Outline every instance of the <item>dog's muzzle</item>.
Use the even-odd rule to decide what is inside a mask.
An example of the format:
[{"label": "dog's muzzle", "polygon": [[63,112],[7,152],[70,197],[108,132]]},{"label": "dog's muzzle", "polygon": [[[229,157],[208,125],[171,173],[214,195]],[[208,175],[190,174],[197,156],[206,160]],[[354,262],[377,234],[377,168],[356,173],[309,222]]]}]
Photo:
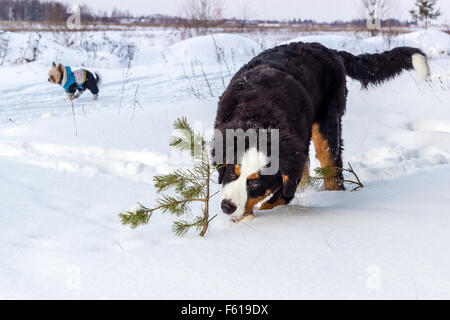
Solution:
[{"label": "dog's muzzle", "polygon": [[236,210],[237,208],[238,207],[229,200],[225,199],[221,202],[221,208],[224,213],[230,215],[234,213]]}]

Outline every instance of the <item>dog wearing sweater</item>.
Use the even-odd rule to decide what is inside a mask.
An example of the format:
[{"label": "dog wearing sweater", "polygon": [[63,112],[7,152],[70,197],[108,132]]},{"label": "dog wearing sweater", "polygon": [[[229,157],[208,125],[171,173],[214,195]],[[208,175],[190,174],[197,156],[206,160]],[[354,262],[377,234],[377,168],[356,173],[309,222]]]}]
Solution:
[{"label": "dog wearing sweater", "polygon": [[49,76],[48,80],[50,83],[57,84],[61,85],[64,89],[69,99],[72,100],[77,98],[87,89],[89,89],[93,95],[93,99],[97,101],[99,91],[98,86],[100,82],[100,77],[96,72],[94,76],[94,74],[85,69],[79,69],[74,71],[73,72],[69,66],[64,66],[61,64],[56,65],[54,61],[50,70],[48,74]]}]

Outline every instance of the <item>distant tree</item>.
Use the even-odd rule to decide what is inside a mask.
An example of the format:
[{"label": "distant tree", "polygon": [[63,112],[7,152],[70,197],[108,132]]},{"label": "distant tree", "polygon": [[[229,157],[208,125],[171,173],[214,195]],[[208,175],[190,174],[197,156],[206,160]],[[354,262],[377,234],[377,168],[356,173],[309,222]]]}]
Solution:
[{"label": "distant tree", "polygon": [[185,35],[191,36],[203,34],[207,34],[208,29],[217,25],[219,21],[221,21],[223,16],[224,6],[222,0],[185,0],[182,13],[184,20],[184,24],[183,24]]},{"label": "distant tree", "polygon": [[430,22],[430,20],[434,20],[438,18],[441,14],[440,10],[435,8],[437,0],[416,0],[415,5],[418,9],[413,9],[409,11],[412,17],[415,21],[420,21],[424,23],[426,29],[427,29]]},{"label": "distant tree", "polygon": [[60,22],[65,20],[66,16],[66,5],[58,2],[52,1],[26,0],[0,0],[0,20],[5,21],[28,21],[41,22],[45,21],[52,22]]},{"label": "distant tree", "polygon": [[80,5],[81,19],[84,22],[94,22],[95,20],[95,15],[87,5],[83,4],[84,5]]},{"label": "distant tree", "polygon": [[121,13],[119,9],[116,7],[114,7],[111,14],[111,18],[116,19],[120,18],[121,17]]},{"label": "distant tree", "polygon": [[[398,9],[398,0],[360,0],[360,5],[359,10],[361,15],[367,19],[366,24],[370,31],[372,36],[377,35],[381,30],[381,22],[386,19],[390,16],[394,14]],[[379,25],[376,24],[379,23]]]},{"label": "distant tree", "polygon": [[242,15],[241,15],[239,23],[241,28],[244,29],[247,25],[250,20],[249,15],[250,17],[250,12],[251,8],[250,7],[250,3],[247,1],[249,0],[243,0],[242,3]]},{"label": "distant tree", "polygon": [[44,15],[44,8],[43,4],[40,3],[39,0],[33,0],[27,2],[29,9],[29,21],[43,21]]}]

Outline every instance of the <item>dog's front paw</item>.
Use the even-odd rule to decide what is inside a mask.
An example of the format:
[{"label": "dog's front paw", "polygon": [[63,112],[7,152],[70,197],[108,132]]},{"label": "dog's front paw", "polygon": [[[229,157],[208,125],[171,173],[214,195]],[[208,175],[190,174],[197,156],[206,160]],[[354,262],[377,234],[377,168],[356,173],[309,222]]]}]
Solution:
[{"label": "dog's front paw", "polygon": [[256,217],[253,212],[252,212],[245,214],[245,215],[238,219],[232,219],[232,220],[234,223],[249,222],[256,218]]},{"label": "dog's front paw", "polygon": [[93,98],[94,101],[97,101],[98,99],[98,95],[94,95]]}]

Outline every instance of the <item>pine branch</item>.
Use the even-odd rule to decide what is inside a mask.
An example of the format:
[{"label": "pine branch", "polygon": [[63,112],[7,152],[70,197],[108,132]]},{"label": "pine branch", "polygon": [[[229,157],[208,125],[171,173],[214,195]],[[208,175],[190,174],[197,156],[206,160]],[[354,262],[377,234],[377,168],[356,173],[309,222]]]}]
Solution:
[{"label": "pine branch", "polygon": [[187,232],[190,228],[195,227],[198,232],[203,226],[204,222],[204,217],[200,216],[199,215],[194,222],[189,222],[184,220],[176,221],[174,223],[172,227],[172,231],[178,236],[182,236],[187,233]]},{"label": "pine branch", "polygon": [[137,210],[133,211],[128,211],[124,213],[119,214],[119,216],[123,225],[129,225],[132,229],[136,229],[138,226],[147,224],[154,211],[155,211],[159,208],[155,208],[151,209],[144,206],[140,204],[140,206]]},{"label": "pine branch", "polygon": [[[153,208],[148,208],[141,205],[136,211],[130,211],[119,215],[124,225],[129,225],[134,229],[141,225],[148,223],[151,216],[154,212],[159,211],[172,214],[178,217],[185,215],[188,219],[176,221],[172,228],[173,232],[178,236],[182,236],[191,228],[195,227],[200,232],[200,236],[204,236],[212,219],[209,219],[209,201],[220,192],[210,195],[210,184],[213,183],[211,176],[217,168],[210,165],[211,160],[209,154],[208,145],[205,139],[202,135],[195,133],[187,121],[184,117],[174,121],[174,127],[180,135],[171,139],[170,144],[173,148],[183,151],[190,152],[193,162],[192,168],[186,169],[179,169],[167,174],[153,177],[156,191],[161,195],[157,201],[157,206]],[[202,215],[196,218],[191,220],[191,206],[194,202],[198,202],[202,204]],[[167,191],[172,191],[174,194],[166,194]]]},{"label": "pine branch", "polygon": [[167,195],[163,195],[157,202],[159,206],[158,209],[165,213],[169,213],[174,214],[178,216],[185,214],[190,214],[191,210],[189,204],[193,202],[205,202],[205,199],[200,198],[196,199],[182,199],[176,198],[172,196]]},{"label": "pine branch", "polygon": [[205,221],[205,216],[198,216],[193,222],[185,221],[186,220],[175,221],[172,227],[172,231],[178,236],[182,236],[188,232],[191,228],[195,227],[196,231],[200,231],[202,229],[200,236],[204,236],[206,232],[208,224],[218,215],[215,215],[215,216],[208,220],[207,218]]},{"label": "pine branch", "polygon": [[192,133],[193,133],[193,130],[189,124],[186,117],[183,117],[176,119],[173,125],[174,129],[174,130],[181,131],[188,131]]},{"label": "pine branch", "polygon": [[203,136],[194,132],[190,125],[188,123],[185,117],[177,119],[174,123],[174,129],[182,136],[176,136],[171,138],[169,145],[174,148],[180,151],[190,152],[192,158],[202,160],[205,153],[207,153],[207,143]]},{"label": "pine branch", "polygon": [[184,190],[180,191],[180,194],[183,198],[188,199],[192,199],[196,198],[205,197],[205,190],[204,190],[206,185],[204,183],[203,185],[199,184],[194,184],[190,186],[185,188]]},{"label": "pine branch", "polygon": [[169,174],[165,175],[155,176],[153,179],[155,183],[155,187],[158,193],[169,190],[169,189],[173,189],[177,192],[181,192],[188,184],[192,184],[197,185],[201,183],[203,178],[202,174],[195,169],[179,169]]},{"label": "pine branch", "polygon": [[333,169],[332,167],[327,167],[323,168],[317,167],[319,168],[314,169],[315,173],[320,177],[326,178],[332,173]]}]

